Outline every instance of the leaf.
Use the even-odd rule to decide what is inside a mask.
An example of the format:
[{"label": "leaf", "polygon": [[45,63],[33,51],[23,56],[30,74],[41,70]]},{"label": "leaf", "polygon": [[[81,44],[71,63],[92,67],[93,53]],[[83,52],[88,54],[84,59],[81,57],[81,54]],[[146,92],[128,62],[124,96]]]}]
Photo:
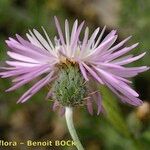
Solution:
[{"label": "leaf", "polygon": [[105,86],[101,86],[103,87],[100,87],[100,91],[102,95],[103,101],[103,105],[106,112],[106,118],[114,127],[119,133],[128,138],[131,136],[130,133],[130,132],[126,124],[126,121],[125,121],[120,109],[119,108],[118,101],[117,103],[116,99]]}]

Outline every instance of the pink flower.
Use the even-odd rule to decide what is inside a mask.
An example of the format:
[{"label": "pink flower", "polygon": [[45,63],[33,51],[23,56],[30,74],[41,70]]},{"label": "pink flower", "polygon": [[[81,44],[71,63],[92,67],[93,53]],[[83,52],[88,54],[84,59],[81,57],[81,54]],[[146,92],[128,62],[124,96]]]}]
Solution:
[{"label": "pink flower", "polygon": [[[70,33],[69,25],[67,19],[65,22],[65,34],[63,35],[61,28],[58,21],[56,17],[55,18],[56,27],[58,32],[59,38],[54,37],[54,42],[51,41],[44,28],[42,26],[46,39],[36,30],[30,31],[26,34],[27,40],[23,39],[20,35],[16,35],[17,39],[9,38],[6,42],[9,48],[7,52],[11,60],[5,62],[10,66],[2,68],[6,71],[0,73],[2,78],[15,77],[12,81],[14,85],[6,91],[12,91],[17,89],[29,82],[42,75],[42,79],[36,82],[29,90],[24,93],[18,101],[22,103],[27,101],[29,99],[42,88],[56,80],[59,76],[57,65],[65,63],[64,64],[68,61],[74,64],[77,64],[79,68],[82,75],[89,85],[88,86],[91,92],[85,100],[87,105],[88,110],[92,115],[93,109],[92,105],[93,101],[93,96],[98,108],[97,114],[101,113],[102,107],[102,99],[100,93],[94,91],[97,89],[90,88],[90,81],[101,84],[101,85],[105,85],[115,93],[120,99],[124,103],[128,103],[136,106],[141,105],[142,101],[138,97],[138,93],[132,89],[129,85],[131,81],[127,79],[133,77],[139,73],[143,72],[149,69],[149,68],[145,66],[135,67],[125,67],[125,65],[135,61],[143,57],[146,53],[143,53],[137,56],[129,55],[123,56],[128,52],[137,47],[138,43],[128,47],[122,47],[131,37],[125,39],[119,43],[115,45],[114,44],[118,36],[116,33],[116,30],[112,30],[105,38],[102,38],[105,28],[105,26],[100,33],[100,28],[97,28],[89,38],[89,28],[87,27],[85,28],[83,39],[79,39],[84,23],[83,21],[79,26],[77,19],[74,23]],[[53,106],[54,110],[59,104],[60,106],[59,101],[55,101]],[[51,96],[51,88],[47,97]]]}]

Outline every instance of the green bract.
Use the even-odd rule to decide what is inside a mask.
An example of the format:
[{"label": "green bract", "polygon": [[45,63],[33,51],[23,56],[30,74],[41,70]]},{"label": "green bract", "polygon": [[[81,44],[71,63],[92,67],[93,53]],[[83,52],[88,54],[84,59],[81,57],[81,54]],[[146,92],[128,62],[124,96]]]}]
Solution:
[{"label": "green bract", "polygon": [[53,93],[54,93],[53,98],[60,102],[63,106],[74,106],[79,105],[83,103],[83,99],[85,98],[86,94],[86,89],[85,80],[81,74],[81,73],[77,65],[69,63],[70,64],[62,64],[64,65],[60,66],[59,75],[58,79],[55,81],[52,87]]}]

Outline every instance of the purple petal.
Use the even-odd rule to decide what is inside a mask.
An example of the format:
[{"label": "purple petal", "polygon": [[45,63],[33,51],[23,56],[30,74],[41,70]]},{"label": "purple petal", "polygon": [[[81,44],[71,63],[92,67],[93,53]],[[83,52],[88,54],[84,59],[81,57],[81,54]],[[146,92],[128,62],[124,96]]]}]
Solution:
[{"label": "purple petal", "polygon": [[20,35],[16,34],[16,36],[18,40],[22,45],[31,49],[35,51],[46,55],[50,55],[50,54],[47,50],[43,49],[40,48],[34,45],[28,41],[22,38]]},{"label": "purple petal", "polygon": [[26,78],[23,80],[19,82],[7,90],[6,91],[6,92],[10,91],[15,90],[20,87],[32,80],[37,77],[46,72],[47,72],[47,68],[41,68],[44,69],[40,71],[36,74],[34,75],[36,76],[33,76]]},{"label": "purple petal", "polygon": [[70,45],[72,45],[74,41],[76,34],[78,25],[78,21],[77,19],[74,23],[71,34],[71,38]]},{"label": "purple petal", "polygon": [[13,52],[8,51],[7,54],[12,58],[16,60],[22,61],[30,63],[40,63],[40,62],[36,60],[29,57],[24,56]]},{"label": "purple petal", "polygon": [[52,42],[49,37],[45,29],[44,28],[43,26],[42,29],[43,30],[48,42],[49,42],[49,46],[50,45],[52,50],[54,50],[55,49]]},{"label": "purple petal", "polygon": [[84,52],[86,44],[87,44],[88,37],[89,33],[89,29],[87,27],[84,34],[84,36],[81,48],[81,52]]},{"label": "purple petal", "polygon": [[123,67],[115,64],[109,63],[103,63],[99,62],[98,64],[97,62],[97,66],[101,68],[103,67],[106,68],[112,68],[119,69],[117,68],[122,69]]},{"label": "purple petal", "polygon": [[48,50],[51,51],[52,50],[49,44],[48,43],[43,37],[37,30],[33,29],[33,31],[37,38],[43,46],[44,47]]},{"label": "purple petal", "polygon": [[60,107],[60,111],[59,112],[62,117],[65,113],[65,108],[64,107]]},{"label": "purple petal", "polygon": [[86,49],[89,49],[91,46],[93,42],[94,44],[94,41],[100,29],[99,26],[93,33],[89,40],[87,44]]},{"label": "purple petal", "polygon": [[11,66],[18,67],[34,67],[41,66],[41,64],[36,64],[38,63],[34,64],[36,63],[30,63],[17,61],[6,61],[7,64]]},{"label": "purple petal", "polygon": [[139,73],[149,70],[149,67],[145,66],[140,66],[142,67],[138,67],[124,68],[126,67],[119,68],[115,69],[117,68],[113,68],[109,69],[109,73],[110,72],[115,75],[122,77],[126,77],[124,78],[129,77],[133,77]]},{"label": "purple petal", "polygon": [[47,94],[45,99],[48,100],[46,99],[52,98],[53,93],[54,92],[50,89],[48,93]]},{"label": "purple petal", "polygon": [[103,76],[105,76],[105,78],[106,78],[113,81],[113,82],[118,83],[120,82],[115,78],[113,77],[111,73],[107,73],[107,72],[97,67],[93,67]]},{"label": "purple petal", "polygon": [[118,65],[123,65],[128,64],[137,60],[143,57],[146,53],[146,52],[143,53],[135,57],[131,58],[118,62],[114,63]]},{"label": "purple petal", "polygon": [[66,40],[66,44],[69,45],[70,41],[70,36],[69,25],[68,20],[65,20],[65,32]]},{"label": "purple petal", "polygon": [[54,101],[53,105],[53,109],[52,107],[53,111],[57,111],[56,110],[59,106],[60,105],[58,101]]},{"label": "purple petal", "polygon": [[88,71],[99,83],[104,84],[102,80],[100,78],[96,73],[95,71],[94,71],[84,63],[81,64],[88,70]]},{"label": "purple petal", "polygon": [[112,37],[106,41],[102,43],[94,50],[88,55],[85,57],[90,57],[87,59],[93,59],[91,58],[96,59],[100,57],[101,54],[102,56],[102,52],[103,53],[112,46],[112,44],[116,41],[117,37],[118,36],[113,36],[115,37]]},{"label": "purple petal", "polygon": [[73,57],[76,50],[78,45],[77,44],[79,40],[79,36],[84,24],[84,22],[82,22],[78,28],[74,36],[75,36],[74,39],[74,41],[72,41],[71,50],[72,48],[72,55]]},{"label": "purple petal", "polygon": [[111,61],[115,59],[116,58],[120,57],[120,56],[125,54],[126,53],[130,51],[139,45],[138,44],[138,43],[135,44],[129,47],[126,47],[110,55],[107,59],[109,61]]},{"label": "purple petal", "polygon": [[47,65],[40,67],[34,70],[32,70],[32,71],[19,76],[12,80],[13,82],[17,82],[27,79],[39,76],[42,74],[46,73],[51,71],[51,70],[48,65]]},{"label": "purple petal", "polygon": [[31,67],[33,68],[29,67],[25,67],[17,68],[13,68],[13,71],[12,69],[9,71],[1,72],[0,75],[4,75],[2,77],[4,78],[13,76],[17,76],[22,74],[29,73],[33,72],[43,67],[43,66],[38,67],[40,66],[36,67]]},{"label": "purple petal", "polygon": [[[133,55],[126,55],[128,56],[124,56],[117,59],[111,61],[111,63],[115,64],[116,63],[122,61],[124,61],[125,60],[133,57]],[[107,56],[105,59],[107,63]]]},{"label": "purple petal", "polygon": [[89,81],[89,79],[88,79],[86,71],[82,64],[83,63],[79,63],[79,66],[82,74],[86,81]]},{"label": "purple petal", "polygon": [[104,39],[102,42],[102,43],[106,41],[112,37],[116,34],[116,30],[112,30]]},{"label": "purple petal", "polygon": [[98,93],[96,93],[97,97],[96,103],[98,107],[97,114],[98,116],[102,110],[102,98],[100,94]]},{"label": "purple petal", "polygon": [[135,97],[132,97],[128,98],[119,94],[110,84],[106,82],[106,84],[117,96],[121,99],[123,103],[127,102],[128,103],[135,106],[138,106],[142,104],[142,101],[139,99]]},{"label": "purple petal", "polygon": [[106,27],[105,25],[101,32],[99,36],[94,45],[95,46],[91,48],[94,49],[95,49],[99,43],[105,31]]},{"label": "purple petal", "polygon": [[60,25],[60,24],[56,16],[54,18],[57,30],[62,44],[65,45],[65,43],[62,31]]},{"label": "purple petal", "polygon": [[118,83],[116,82],[114,81],[116,80],[111,80],[114,78],[115,79],[113,76],[110,78],[109,79],[107,75],[106,77],[103,73],[102,76],[105,80],[107,82],[110,84],[119,91],[128,97],[132,97],[133,96],[137,97],[140,95],[138,93],[131,88],[125,83],[120,80],[120,82],[118,79]]},{"label": "purple petal", "polygon": [[129,36],[129,37],[125,39],[110,49],[107,51],[110,53],[114,52],[116,50],[125,44],[132,36]]},{"label": "purple petal", "polygon": [[35,84],[27,91],[22,95],[22,97],[16,102],[19,103],[19,102],[23,103],[29,99],[27,98],[29,98],[39,91],[40,89],[53,80],[53,78],[51,78],[53,74],[53,72],[47,75],[47,76],[40,80]]},{"label": "purple petal", "polygon": [[93,115],[93,107],[91,99],[88,98],[86,103],[87,105],[88,112],[92,115]]},{"label": "purple petal", "polygon": [[33,49],[26,47],[20,44],[16,44],[9,41],[8,40],[7,44],[11,49],[13,51],[19,54],[32,58],[37,60],[40,61],[44,62],[49,60],[50,58],[55,59],[53,57],[49,57],[49,56],[44,54],[43,52],[43,54],[38,52],[39,51],[34,51]]}]

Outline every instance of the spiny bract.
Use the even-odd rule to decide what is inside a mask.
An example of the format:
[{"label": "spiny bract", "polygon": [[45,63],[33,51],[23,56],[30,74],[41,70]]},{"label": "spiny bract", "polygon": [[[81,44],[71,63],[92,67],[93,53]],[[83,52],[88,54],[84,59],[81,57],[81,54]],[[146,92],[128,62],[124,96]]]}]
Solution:
[{"label": "spiny bract", "polygon": [[63,106],[73,106],[78,105],[83,103],[84,98],[86,95],[86,89],[85,80],[82,75],[77,65],[75,64],[65,64],[61,66],[60,65],[59,75],[58,79],[55,81],[52,87],[53,94],[53,98],[60,102]]}]

